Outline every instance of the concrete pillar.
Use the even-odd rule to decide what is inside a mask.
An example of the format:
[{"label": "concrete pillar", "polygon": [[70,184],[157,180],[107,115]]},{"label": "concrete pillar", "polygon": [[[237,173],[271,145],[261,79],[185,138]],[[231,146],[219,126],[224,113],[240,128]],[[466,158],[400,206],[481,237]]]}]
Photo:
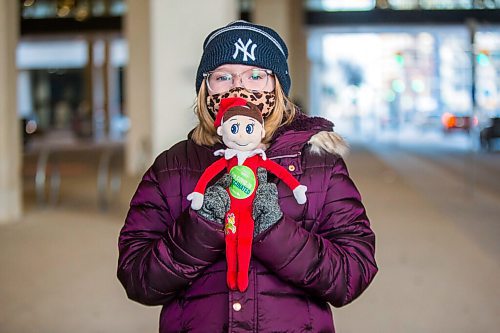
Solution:
[{"label": "concrete pillar", "polygon": [[289,50],[289,64],[292,81],[290,96],[293,101],[301,105],[305,112],[310,113],[309,100],[309,77],[310,73],[309,62],[307,56],[307,33],[304,20],[303,0],[275,0],[271,1],[265,0],[255,0],[253,8],[252,18],[254,23],[269,26],[276,30],[285,41]]},{"label": "concrete pillar", "polygon": [[150,0],[139,1],[131,0],[127,0],[127,13],[124,23],[125,36],[127,40],[129,53],[127,66],[125,70],[125,96],[124,109],[130,120],[131,126],[127,135],[126,148],[126,169],[129,174],[137,174],[144,170],[150,163],[151,159],[151,149],[152,117],[151,100],[152,96],[151,89],[151,65],[150,60],[151,56],[150,27]]},{"label": "concrete pillar", "polygon": [[15,58],[19,29],[18,1],[0,0],[0,223],[10,222],[20,218],[22,210],[21,158],[22,154],[20,124],[17,114],[16,82],[17,78],[16,62]]},{"label": "concrete pillar", "polygon": [[131,120],[131,128],[127,144],[127,170],[131,173],[138,173],[151,163],[155,156],[180,140],[185,139],[190,129],[194,127],[196,119],[192,110],[196,96],[195,89],[196,70],[201,56],[203,41],[207,34],[214,29],[237,19],[238,15],[238,2],[234,0],[215,0],[209,1],[187,0],[151,0],[138,2],[129,0],[125,32],[129,46],[129,61],[126,87],[127,97],[126,108]]},{"label": "concrete pillar", "polygon": [[291,11],[291,17],[292,21],[291,28],[292,42],[293,52],[291,58],[292,74],[296,78],[293,83],[294,87],[294,92],[292,96],[296,102],[300,104],[300,105],[306,113],[311,113],[309,88],[310,74],[310,62],[308,58],[307,48],[308,40],[308,35],[305,22],[304,1],[302,0],[292,0]]}]

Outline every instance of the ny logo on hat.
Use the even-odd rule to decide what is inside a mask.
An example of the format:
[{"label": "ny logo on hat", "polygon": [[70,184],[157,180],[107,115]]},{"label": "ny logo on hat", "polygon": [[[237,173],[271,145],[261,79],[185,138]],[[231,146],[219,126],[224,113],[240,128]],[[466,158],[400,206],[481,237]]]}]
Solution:
[{"label": "ny logo on hat", "polygon": [[[236,43],[234,43],[234,44],[236,48],[234,53],[233,55],[233,59],[236,59],[238,55],[239,51],[243,52],[243,61],[248,61],[248,57],[249,58],[254,61],[255,61],[255,57],[254,52],[257,46],[254,42],[253,44],[251,39],[249,39],[245,45],[242,41],[240,37]],[[251,53],[248,52],[248,49],[251,44]]]}]

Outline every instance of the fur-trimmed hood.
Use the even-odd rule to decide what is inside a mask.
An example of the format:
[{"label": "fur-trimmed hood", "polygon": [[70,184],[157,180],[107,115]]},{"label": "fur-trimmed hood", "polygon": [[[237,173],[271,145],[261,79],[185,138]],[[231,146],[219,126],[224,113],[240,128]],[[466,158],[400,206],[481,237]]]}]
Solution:
[{"label": "fur-trimmed hood", "polygon": [[311,150],[315,153],[320,154],[326,152],[339,155],[344,157],[348,154],[349,150],[349,145],[341,135],[335,132],[331,131],[322,131],[312,136],[308,142],[311,146]]},{"label": "fur-trimmed hood", "polygon": [[[326,153],[337,154],[344,157],[349,151],[349,147],[345,140],[337,133],[333,131],[334,125],[331,121],[320,117],[310,117],[299,111],[298,111],[293,121],[288,125],[280,127],[274,134],[271,147],[275,150],[281,151],[285,150],[285,146],[290,146],[287,148],[296,148],[296,142],[302,142],[302,146],[308,143],[312,152],[318,154]],[[301,140],[295,140],[291,138],[298,136],[306,136]]]}]

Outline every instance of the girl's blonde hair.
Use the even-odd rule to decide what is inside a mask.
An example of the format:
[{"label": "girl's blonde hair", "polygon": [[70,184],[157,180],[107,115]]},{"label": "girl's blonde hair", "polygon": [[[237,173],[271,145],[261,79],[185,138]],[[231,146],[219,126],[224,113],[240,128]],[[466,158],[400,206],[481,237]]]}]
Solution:
[{"label": "girl's blonde hair", "polygon": [[[220,136],[218,135],[214,126],[214,121],[209,112],[206,103],[207,96],[208,94],[205,81],[203,81],[199,91],[194,109],[194,111],[198,118],[199,122],[193,131],[192,138],[195,143],[201,145],[210,146],[222,142]],[[266,117],[264,123],[266,134],[263,140],[263,143],[269,143],[274,134],[279,127],[290,124],[294,118],[297,108],[284,93],[277,77],[275,80],[275,92],[276,98],[275,105],[269,116]]]}]

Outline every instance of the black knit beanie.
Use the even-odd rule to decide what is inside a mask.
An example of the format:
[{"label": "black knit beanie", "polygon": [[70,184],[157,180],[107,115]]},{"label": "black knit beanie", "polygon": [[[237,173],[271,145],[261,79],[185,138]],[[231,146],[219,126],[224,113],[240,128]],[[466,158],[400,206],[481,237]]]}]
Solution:
[{"label": "black knit beanie", "polygon": [[288,54],[288,50],[282,38],[272,29],[267,27],[250,23],[242,20],[238,20],[229,24],[210,33],[205,40],[203,46],[203,54],[197,71],[196,84],[196,92],[198,93],[203,80],[203,74],[212,71],[221,65],[226,64],[240,64],[254,66],[266,69],[272,70],[278,79],[286,95],[289,93],[291,82],[287,64]]}]

